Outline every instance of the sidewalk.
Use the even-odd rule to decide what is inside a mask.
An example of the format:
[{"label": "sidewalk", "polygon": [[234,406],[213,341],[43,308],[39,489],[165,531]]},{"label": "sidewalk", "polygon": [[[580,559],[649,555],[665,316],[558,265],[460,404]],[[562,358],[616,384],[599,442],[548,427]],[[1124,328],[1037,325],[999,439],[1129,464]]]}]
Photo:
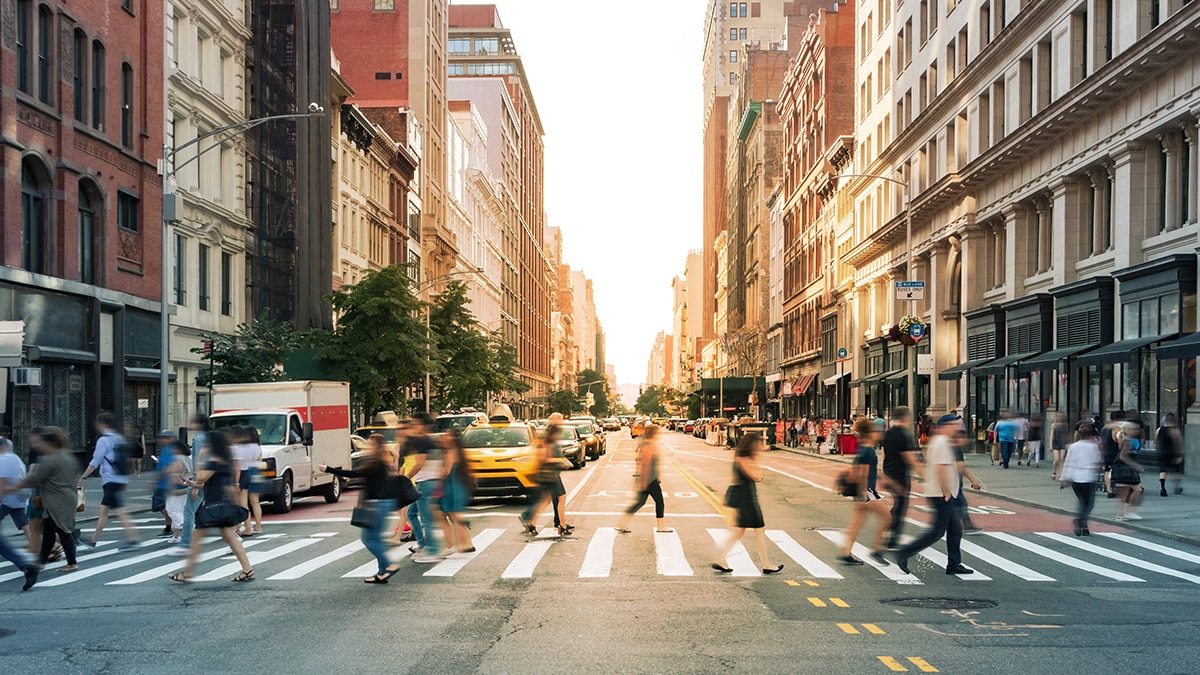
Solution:
[{"label": "sidewalk", "polygon": [[[1102,522],[1200,546],[1200,478],[1185,475],[1183,481],[1184,494],[1173,495],[1173,484],[1169,479],[1167,485],[1169,497],[1159,497],[1158,472],[1152,469],[1141,475],[1145,491],[1142,504],[1134,510],[1144,519],[1139,521],[1116,521],[1114,501],[1099,492],[1091,519]],[[986,454],[970,454],[965,458],[968,468],[982,484],[984,492],[1015,503],[1073,516],[1076,501],[1071,488],[1061,489],[1059,482],[1050,480],[1051,462],[1042,461],[1040,468],[1012,465],[1007,471],[998,465],[992,466]],[[789,448],[776,443],[772,449],[828,461],[850,463],[854,456],[820,454],[808,448]]]}]

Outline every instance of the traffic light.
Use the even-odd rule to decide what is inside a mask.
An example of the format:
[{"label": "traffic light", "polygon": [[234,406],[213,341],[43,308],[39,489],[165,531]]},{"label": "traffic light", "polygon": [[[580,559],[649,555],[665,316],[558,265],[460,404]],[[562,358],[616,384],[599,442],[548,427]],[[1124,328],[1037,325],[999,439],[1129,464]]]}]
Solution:
[{"label": "traffic light", "polygon": [[643,395],[643,389],[642,385],[639,385],[639,396]]}]

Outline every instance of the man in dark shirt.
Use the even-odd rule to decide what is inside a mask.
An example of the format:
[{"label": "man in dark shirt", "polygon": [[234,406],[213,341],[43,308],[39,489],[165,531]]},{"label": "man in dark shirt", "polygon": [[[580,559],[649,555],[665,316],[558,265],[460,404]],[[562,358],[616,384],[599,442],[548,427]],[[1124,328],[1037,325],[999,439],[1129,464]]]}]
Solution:
[{"label": "man in dark shirt", "polygon": [[1116,410],[1111,413],[1109,423],[1100,429],[1100,434],[1102,458],[1104,463],[1103,472],[1106,490],[1110,498],[1115,496],[1111,486],[1111,469],[1120,452],[1120,444],[1115,440],[1114,432],[1120,429],[1125,419],[1124,411]]},{"label": "man in dark shirt", "polygon": [[906,407],[899,407],[893,410],[891,423],[883,438],[883,481],[885,489],[893,493],[894,499],[891,513],[892,517],[887,548],[896,549],[903,523],[908,507],[912,472],[921,475],[911,428],[912,418],[910,410]]}]

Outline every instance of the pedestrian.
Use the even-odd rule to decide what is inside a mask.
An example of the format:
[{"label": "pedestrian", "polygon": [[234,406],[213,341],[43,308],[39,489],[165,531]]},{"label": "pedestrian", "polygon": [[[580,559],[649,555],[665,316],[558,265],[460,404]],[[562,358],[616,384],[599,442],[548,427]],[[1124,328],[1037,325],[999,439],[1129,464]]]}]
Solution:
[{"label": "pedestrian", "polygon": [[1025,416],[1020,414],[1014,414],[1012,419],[1016,422],[1015,441],[1016,445],[1015,450],[1018,460],[1018,466],[1020,466],[1022,457],[1026,455],[1027,449],[1029,419]]},{"label": "pedestrian", "polygon": [[[155,444],[157,456],[151,456],[155,461],[156,478],[151,503],[151,511],[163,515],[165,521],[163,530],[157,536],[161,538],[166,537],[170,538],[182,525],[182,520],[173,522],[167,506],[167,498],[173,491],[171,475],[175,457],[185,447],[168,428],[158,431]],[[182,516],[182,506],[176,512]]]},{"label": "pedestrian", "polygon": [[946,575],[966,575],[975,572],[961,563],[961,549],[962,527],[955,508],[954,501],[960,491],[961,475],[956,465],[951,438],[964,427],[961,418],[946,415],[938,419],[926,456],[926,495],[934,511],[934,517],[930,527],[914,541],[896,551],[895,562],[904,573],[909,574],[908,559],[945,536],[947,545],[947,560]]},{"label": "pedestrian", "polygon": [[[561,478],[562,471],[570,468],[570,462],[564,458],[561,446],[558,441],[561,439],[561,427],[565,419],[561,413],[552,413],[548,419],[548,424],[555,424],[560,430],[552,434],[547,433],[544,437],[547,441],[543,448],[547,453],[543,458],[543,462],[547,458],[552,459],[552,464],[548,467],[546,475],[547,481],[542,494],[543,499],[548,501],[552,508],[554,519],[554,526],[560,536],[570,535],[574,529],[574,525],[565,522],[565,504],[566,490]],[[535,523],[545,505],[543,502],[536,511],[537,516],[532,518]]]},{"label": "pedestrian", "polygon": [[[40,488],[34,486],[29,488],[29,497],[26,510],[30,539],[29,545],[27,550],[30,555],[35,556],[39,555],[44,517],[40,494]],[[30,443],[27,472],[32,472],[40,457],[36,440],[44,429],[40,426],[31,428],[29,435]],[[62,559],[62,550],[60,546],[52,552],[51,558],[53,562]]]},{"label": "pedestrian", "polygon": [[[951,438],[951,442],[955,457],[956,468],[959,474],[959,493],[955,500],[956,515],[959,519],[964,536],[968,536],[981,534],[983,530],[972,522],[963,484],[964,480],[969,482],[970,487],[977,491],[982,490],[982,484],[970,471],[965,460],[965,449],[968,439],[965,427],[960,424],[960,428],[955,430]],[[958,417],[951,413],[950,417]]]},{"label": "pedestrian", "polygon": [[[24,536],[28,547],[32,548],[35,544],[31,533],[27,511],[29,499],[28,491],[14,489],[25,477],[27,472],[25,464],[13,450],[13,445],[9,437],[11,430],[6,426],[0,426],[0,497],[0,521],[10,516],[14,525]],[[0,539],[6,539],[2,533]]]},{"label": "pedestrian", "polygon": [[864,565],[863,561],[852,555],[853,544],[869,512],[876,515],[877,527],[870,555],[878,563],[888,565],[884,552],[884,539],[890,524],[890,511],[876,489],[878,457],[876,447],[882,438],[881,427],[872,420],[865,417],[856,421],[853,428],[857,443],[857,453],[847,481],[853,488],[854,504],[850,522],[846,532],[840,559],[843,563],[851,565]]},{"label": "pedestrian", "polygon": [[1035,415],[1029,420],[1027,424],[1025,445],[1028,452],[1028,457],[1026,463],[1027,466],[1031,465],[1036,468],[1040,468],[1040,462],[1043,439],[1043,427],[1040,415]]},{"label": "pedestrian", "polygon": [[170,455],[170,463],[163,468],[162,472],[165,476],[165,507],[172,529],[171,536],[166,542],[173,546],[181,546],[183,526],[185,522],[184,511],[189,499],[188,479],[195,473],[191,455],[191,449],[185,445],[176,441],[178,445]]},{"label": "pedestrian", "polygon": [[[239,528],[239,534],[245,539],[262,533],[262,511],[257,494],[254,490],[259,463],[261,462],[261,449],[256,432],[252,426],[236,428],[236,443],[233,450],[238,467],[238,504],[247,509],[248,518]],[[252,528],[252,524],[257,524],[257,529]]]},{"label": "pedestrian", "polygon": [[[397,424],[396,437],[397,456],[395,458],[395,467],[398,473],[406,474],[411,467],[415,456],[415,445],[412,441],[407,420],[399,420]],[[407,517],[408,507],[400,507],[397,512],[398,521],[392,537],[388,540],[389,544],[398,545],[415,539]]]},{"label": "pedestrian", "polygon": [[[472,543],[468,525],[464,515],[475,490],[475,480],[464,451],[460,433],[456,430],[450,429],[443,437],[444,452],[443,456],[442,495],[440,503],[440,510],[445,516],[447,546],[459,553],[471,553],[477,551]],[[562,531],[561,522],[556,522],[556,526]],[[559,517],[556,510],[556,521]]]},{"label": "pedestrian", "polygon": [[439,553],[433,508],[435,504],[435,492],[440,492],[440,479],[442,467],[441,449],[427,434],[433,421],[427,413],[419,412],[410,419],[410,438],[414,462],[405,475],[416,485],[421,497],[408,508],[408,518],[417,542],[417,548],[413,557],[414,562],[425,564],[439,562],[442,557]]},{"label": "pedestrian", "polygon": [[124,437],[127,442],[128,458],[131,475],[140,478],[146,453],[144,432],[143,427],[130,421],[126,421],[124,428]]},{"label": "pedestrian", "polygon": [[1163,419],[1162,424],[1156,433],[1155,446],[1158,452],[1161,470],[1159,474],[1160,496],[1167,497],[1166,481],[1169,476],[1174,482],[1174,495],[1182,494],[1183,444],[1176,418],[1175,413],[1167,413]]},{"label": "pedestrian", "polygon": [[1121,445],[1116,436],[1121,430],[1125,417],[1124,411],[1117,410],[1110,413],[1110,421],[1099,431],[1103,465],[1105,490],[1109,498],[1115,498],[1116,494],[1111,481],[1111,470],[1121,451]]},{"label": "pedestrian", "polygon": [[1110,481],[1117,500],[1116,520],[1142,520],[1141,516],[1134,512],[1133,508],[1140,504],[1144,489],[1140,484],[1143,467],[1137,462],[1136,458],[1141,446],[1140,435],[1140,425],[1131,421],[1126,423],[1112,435],[1120,449],[1118,455],[1111,468]]},{"label": "pedestrian", "polygon": [[995,466],[997,462],[1001,461],[1000,446],[997,438],[996,427],[998,420],[992,420],[986,428],[985,433],[985,440],[992,466]]},{"label": "pedestrian", "polygon": [[[1000,418],[996,423],[995,429],[997,442],[1000,447],[1000,456],[1001,466],[1008,470],[1013,454],[1018,452],[1018,440],[1017,436],[1020,431],[1020,424],[1013,414],[1008,412],[1002,412]],[[1018,453],[1018,464],[1020,457]]]},{"label": "pedestrian", "polygon": [[377,573],[365,579],[366,584],[385,584],[400,569],[388,557],[388,546],[383,537],[386,528],[388,516],[397,510],[397,498],[394,479],[395,471],[382,434],[370,434],[367,446],[370,452],[357,469],[349,470],[319,464],[317,469],[340,478],[360,478],[364,480],[359,508],[368,509],[371,513],[371,523],[361,529],[360,536],[362,543],[377,560]]},{"label": "pedestrian", "polygon": [[[187,482],[193,494],[203,490],[203,501],[208,507],[225,502],[236,504],[236,463],[226,436],[220,431],[211,431],[206,434],[206,450],[203,463],[196,463],[195,477]],[[198,519],[194,526],[195,530],[218,528],[221,539],[225,541],[241,566],[241,572],[230,581],[236,582],[248,582],[256,578],[241,541],[236,534],[235,529],[240,521],[211,523]],[[203,546],[203,534],[194,534],[183,569],[167,576],[172,581],[187,583],[192,580],[192,571]]]},{"label": "pedestrian", "polygon": [[892,550],[897,547],[908,508],[911,490],[911,475],[921,475],[921,470],[916,457],[916,449],[911,432],[912,417],[908,407],[900,406],[893,410],[891,424],[884,434],[882,443],[884,452],[883,465],[884,488],[893,495],[893,501],[887,548]]},{"label": "pedestrian", "polygon": [[711,564],[713,569],[722,573],[729,573],[733,571],[727,564],[727,557],[734,544],[743,538],[747,529],[753,529],[762,572],[766,574],[774,574],[783,570],[783,565],[772,565],[766,543],[764,519],[757,495],[757,484],[766,477],[758,465],[757,458],[763,442],[757,433],[749,432],[742,437],[736,449],[732,468],[733,480],[726,492],[726,505],[733,510],[733,526],[726,541],[717,551]]},{"label": "pedestrian", "polygon": [[[191,548],[195,526],[195,514],[203,502],[203,493],[196,490],[187,490],[183,513],[183,523],[180,532],[179,546],[169,551],[167,555],[178,556],[187,556]],[[196,412],[189,420],[189,430],[193,432],[191,448],[191,463],[194,470],[205,465],[208,461],[207,455],[208,449],[209,420],[207,414]]]},{"label": "pedestrian", "polygon": [[1077,440],[1069,446],[1059,470],[1060,488],[1070,485],[1077,499],[1077,507],[1074,522],[1074,535],[1079,536],[1089,536],[1088,519],[1094,505],[1097,481],[1102,467],[1102,459],[1097,432],[1093,423],[1084,423],[1079,427]]},{"label": "pedestrian", "polygon": [[[1051,429],[1051,449],[1053,461],[1051,480],[1060,480],[1062,468],[1067,450],[1072,441],[1072,430],[1068,423],[1067,416],[1063,413],[1058,413]],[[1091,432],[1095,433],[1094,425]]]},{"label": "pedestrian", "polygon": [[660,428],[655,424],[647,424],[639,447],[638,464],[637,497],[620,518],[616,529],[619,533],[626,534],[630,533],[629,522],[635,513],[644,506],[648,499],[653,499],[655,504],[656,532],[668,532],[673,531],[666,527],[664,522],[665,512],[665,503],[660,482],[660,451],[657,440]]},{"label": "pedestrian", "polygon": [[91,538],[82,541],[86,547],[95,548],[111,513],[115,515],[124,529],[126,539],[117,550],[128,550],[139,545],[137,534],[124,506],[124,496],[127,489],[130,454],[126,440],[115,429],[116,419],[111,413],[103,412],[96,417],[96,427],[101,435],[96,444],[92,459],[79,480],[79,487],[83,487],[81,482],[94,472],[100,473],[103,494],[94,531]]},{"label": "pedestrian", "polygon": [[80,472],[78,463],[68,448],[69,440],[65,432],[57,427],[38,428],[32,440],[40,459],[19,486],[38,488],[44,516],[42,524],[39,564],[43,565],[50,560],[55,549],[56,540],[61,545],[67,564],[57,570],[61,573],[69,573],[78,570],[75,544],[77,496]]}]

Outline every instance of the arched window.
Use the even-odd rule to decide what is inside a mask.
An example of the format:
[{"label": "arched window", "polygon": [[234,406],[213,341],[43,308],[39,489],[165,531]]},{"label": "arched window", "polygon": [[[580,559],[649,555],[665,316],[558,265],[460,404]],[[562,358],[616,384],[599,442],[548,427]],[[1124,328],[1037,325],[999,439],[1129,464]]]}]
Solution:
[{"label": "arched window", "polygon": [[47,234],[47,211],[44,184],[37,166],[33,160],[26,158],[22,163],[21,177],[22,193],[21,201],[22,209],[22,265],[26,270],[37,273],[47,273],[47,245],[49,238]]},{"label": "arched window", "polygon": [[97,280],[98,255],[97,232],[98,213],[100,202],[99,196],[94,185],[80,181],[78,192],[78,232],[79,248],[78,252],[79,272],[79,281],[88,284],[95,284]]}]

